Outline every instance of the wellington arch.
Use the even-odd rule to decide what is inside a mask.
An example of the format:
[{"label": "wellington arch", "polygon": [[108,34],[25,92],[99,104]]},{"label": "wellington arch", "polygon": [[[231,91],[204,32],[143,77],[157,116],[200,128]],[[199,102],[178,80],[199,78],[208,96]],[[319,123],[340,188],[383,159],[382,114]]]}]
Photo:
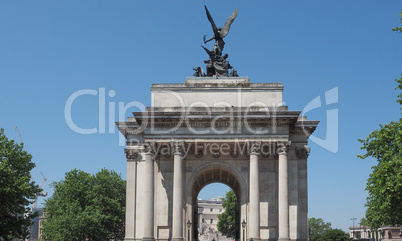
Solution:
[{"label": "wellington arch", "polygon": [[[153,84],[151,88],[151,105],[142,112],[133,112],[133,116],[124,121],[116,123],[121,133],[125,136],[127,143],[125,151],[127,162],[127,187],[125,240],[174,240],[197,240],[196,196],[203,187],[214,182],[224,183],[234,190],[238,199],[238,228],[244,235],[238,235],[237,240],[308,240],[307,158],[310,150],[307,146],[309,137],[317,127],[319,121],[310,121],[298,111],[294,111],[283,105],[282,96],[284,87],[279,83],[253,83],[248,77],[222,76],[203,76],[201,77],[186,77],[183,84]],[[244,230],[240,223],[245,224]]]}]

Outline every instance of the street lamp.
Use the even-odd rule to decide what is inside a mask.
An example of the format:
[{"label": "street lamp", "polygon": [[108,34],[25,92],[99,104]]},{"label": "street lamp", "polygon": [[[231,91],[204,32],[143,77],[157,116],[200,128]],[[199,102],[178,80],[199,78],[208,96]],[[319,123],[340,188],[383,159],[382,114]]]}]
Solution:
[{"label": "street lamp", "polygon": [[186,240],[190,241],[190,229],[192,224],[190,220],[189,219],[187,223],[188,231],[188,239]]},{"label": "street lamp", "polygon": [[352,231],[352,238],[355,239],[354,228],[354,220],[358,219],[354,217],[349,220],[353,220]]},{"label": "street lamp", "polygon": [[245,241],[245,233],[246,223],[244,219],[243,219],[242,223],[240,224],[242,224],[243,232],[243,240],[241,241]]}]

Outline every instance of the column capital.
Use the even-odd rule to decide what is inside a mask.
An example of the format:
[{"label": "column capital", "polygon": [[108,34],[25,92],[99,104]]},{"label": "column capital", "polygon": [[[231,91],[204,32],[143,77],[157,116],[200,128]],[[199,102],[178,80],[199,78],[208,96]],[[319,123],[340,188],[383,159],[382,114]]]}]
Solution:
[{"label": "column capital", "polygon": [[279,141],[281,142],[277,142],[277,151],[278,155],[287,155],[289,148],[289,147],[291,143],[290,141]]},{"label": "column capital", "polygon": [[179,155],[184,156],[185,152],[185,148],[186,146],[185,142],[172,141],[171,143],[173,150],[174,155]]},{"label": "column capital", "polygon": [[261,152],[261,141],[252,141],[248,142],[249,147],[249,151],[250,155],[259,155]]},{"label": "column capital", "polygon": [[300,148],[296,148],[296,154],[298,159],[307,159],[309,155],[310,151],[310,148],[304,147],[298,147]]},{"label": "column capital", "polygon": [[156,152],[157,148],[157,144],[154,142],[145,142],[142,144],[144,149],[143,149],[146,155],[147,154],[154,155]]},{"label": "column capital", "polygon": [[124,149],[124,152],[128,161],[132,161],[137,160],[138,156],[138,151],[133,149],[129,149],[128,148]]}]

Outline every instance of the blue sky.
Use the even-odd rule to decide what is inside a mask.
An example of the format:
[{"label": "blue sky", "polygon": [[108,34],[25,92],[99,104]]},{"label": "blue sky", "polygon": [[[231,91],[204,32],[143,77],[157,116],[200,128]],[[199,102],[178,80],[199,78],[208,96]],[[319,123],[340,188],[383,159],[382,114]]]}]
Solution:
[{"label": "blue sky", "polygon": [[[375,160],[359,160],[356,155],[361,154],[359,138],[364,138],[380,124],[400,118],[400,107],[396,102],[395,80],[402,72],[402,35],[391,31],[392,27],[399,26],[399,16],[402,4],[397,0],[381,1],[360,0],[350,1],[257,1],[250,3],[243,1],[114,1],[95,0],[73,1],[0,1],[0,124],[9,138],[18,139],[13,127],[18,126],[22,137],[37,166],[32,172],[34,180],[40,184],[42,178],[39,168],[48,179],[47,184],[64,179],[64,173],[74,168],[94,173],[105,167],[126,176],[125,156],[115,127],[109,128],[108,116],[119,116],[109,110],[109,104],[117,107],[119,102],[138,101],[150,107],[150,87],[152,83],[183,83],[185,78],[192,75],[194,66],[202,66],[207,56],[201,48],[203,34],[211,37],[212,31],[206,18],[203,4],[207,5],[217,24],[222,25],[237,6],[240,11],[227,37],[224,52],[228,53],[230,63],[237,69],[240,76],[248,76],[253,83],[266,82],[281,82],[284,86],[284,100],[291,110],[303,110],[308,103],[319,96],[324,100],[326,91],[338,87],[338,101],[310,111],[307,115],[309,119],[322,121],[315,134],[317,138],[325,139],[327,130],[327,111],[335,109],[339,114],[338,151],[334,153],[314,143],[310,143],[311,152],[308,163],[309,180],[309,216],[322,218],[337,228],[347,229],[353,216],[359,219],[364,216],[366,199],[365,184]],[[106,94],[105,133],[86,135],[75,133],[66,123],[64,111],[67,100],[76,91],[87,89],[100,92],[104,89]],[[82,128],[99,128],[98,96],[82,96],[72,104],[72,116],[75,123]],[[206,198],[224,195],[226,189],[219,186],[215,190],[221,192],[202,192],[200,196]],[[53,191],[46,185],[46,191]]]}]

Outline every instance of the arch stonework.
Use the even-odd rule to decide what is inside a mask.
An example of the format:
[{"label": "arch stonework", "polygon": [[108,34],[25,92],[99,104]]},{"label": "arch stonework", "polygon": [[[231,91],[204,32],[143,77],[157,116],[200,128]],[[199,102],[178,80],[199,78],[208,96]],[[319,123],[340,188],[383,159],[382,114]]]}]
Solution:
[{"label": "arch stonework", "polygon": [[208,184],[216,182],[224,183],[234,190],[239,200],[239,220],[245,222],[244,235],[240,235],[239,240],[307,240],[307,209],[308,205],[307,190],[307,159],[309,152],[307,140],[316,128],[318,121],[309,121],[297,111],[289,111],[287,107],[282,105],[282,85],[277,83],[251,83],[246,77],[204,78],[186,78],[185,84],[154,84],[151,89],[152,105],[143,112],[133,112],[134,116],[123,122],[115,122],[127,141],[126,155],[127,161],[127,187],[125,240],[170,240],[175,241],[196,240],[192,226],[195,222],[196,198],[200,190]]},{"label": "arch stonework", "polygon": [[[238,195],[242,198],[240,203],[245,203],[248,197],[247,188],[248,183],[246,179],[248,176],[242,175],[241,170],[237,167],[227,162],[214,161],[206,161],[198,166],[196,170],[192,171],[188,180],[186,187],[187,198],[189,198],[192,191],[194,191],[197,195],[201,189],[207,185],[213,183],[220,183],[225,184],[235,191],[236,195]],[[212,177],[204,180],[204,175],[210,176]],[[200,178],[202,182],[200,184]]]}]

